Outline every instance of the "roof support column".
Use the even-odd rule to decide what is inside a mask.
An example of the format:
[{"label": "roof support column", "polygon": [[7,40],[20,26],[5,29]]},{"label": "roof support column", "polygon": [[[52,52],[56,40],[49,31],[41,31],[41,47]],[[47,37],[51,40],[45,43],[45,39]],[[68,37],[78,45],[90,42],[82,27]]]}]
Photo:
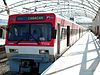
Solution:
[{"label": "roof support column", "polygon": [[3,0],[5,7],[6,10],[8,15],[10,14],[9,9],[7,5],[6,0]]}]

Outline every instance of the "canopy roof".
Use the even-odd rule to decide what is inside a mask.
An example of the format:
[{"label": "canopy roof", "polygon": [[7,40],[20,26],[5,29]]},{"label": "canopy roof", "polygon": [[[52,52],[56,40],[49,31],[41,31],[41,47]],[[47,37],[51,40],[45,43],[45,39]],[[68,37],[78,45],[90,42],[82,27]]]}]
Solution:
[{"label": "canopy roof", "polygon": [[65,17],[73,18],[80,17],[87,17],[93,19],[94,19],[96,15],[98,12],[100,5],[100,1],[98,0],[0,0],[0,16],[1,18],[5,18],[9,17],[7,16],[11,14],[22,13],[27,13],[42,12],[54,12],[59,14]]}]

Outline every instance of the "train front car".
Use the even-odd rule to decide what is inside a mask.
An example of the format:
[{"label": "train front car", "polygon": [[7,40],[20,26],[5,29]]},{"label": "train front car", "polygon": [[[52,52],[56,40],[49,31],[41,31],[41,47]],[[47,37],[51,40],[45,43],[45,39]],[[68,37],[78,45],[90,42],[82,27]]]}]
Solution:
[{"label": "train front car", "polygon": [[47,13],[49,14],[20,14],[12,15],[9,17],[8,26],[6,37],[6,49],[7,55],[9,59],[10,70],[11,72],[22,73],[26,72],[29,73],[36,73],[40,74],[41,73],[49,66],[53,63],[55,59],[54,57],[56,53],[55,54],[54,47],[54,42],[56,37],[55,22],[55,14],[51,13]]},{"label": "train front car", "polygon": [[31,73],[31,75],[34,74],[40,74],[48,67],[59,57],[65,52],[67,48],[68,48],[76,42],[83,34],[83,28],[77,24],[62,17],[53,13],[36,13],[32,14],[17,14],[9,16],[8,27],[7,26],[6,43],[6,52],[9,59],[10,70],[11,72],[20,73]]}]

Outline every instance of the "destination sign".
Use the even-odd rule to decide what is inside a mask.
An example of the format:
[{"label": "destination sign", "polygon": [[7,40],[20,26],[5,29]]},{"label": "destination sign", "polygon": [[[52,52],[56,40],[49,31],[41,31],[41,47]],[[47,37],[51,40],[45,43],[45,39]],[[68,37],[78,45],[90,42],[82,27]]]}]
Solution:
[{"label": "destination sign", "polygon": [[45,20],[47,18],[44,16],[19,16],[15,18],[17,19],[15,20],[20,21],[24,21],[37,20]]}]

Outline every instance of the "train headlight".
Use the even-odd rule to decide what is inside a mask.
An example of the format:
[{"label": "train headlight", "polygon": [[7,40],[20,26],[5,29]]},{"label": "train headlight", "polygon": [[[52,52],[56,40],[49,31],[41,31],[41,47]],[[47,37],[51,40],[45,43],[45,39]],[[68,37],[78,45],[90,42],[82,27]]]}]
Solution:
[{"label": "train headlight", "polygon": [[12,53],[18,53],[18,49],[9,49],[9,52]]},{"label": "train headlight", "polygon": [[46,50],[42,49],[38,51],[40,52],[38,53],[43,54],[49,54],[49,50]]}]

